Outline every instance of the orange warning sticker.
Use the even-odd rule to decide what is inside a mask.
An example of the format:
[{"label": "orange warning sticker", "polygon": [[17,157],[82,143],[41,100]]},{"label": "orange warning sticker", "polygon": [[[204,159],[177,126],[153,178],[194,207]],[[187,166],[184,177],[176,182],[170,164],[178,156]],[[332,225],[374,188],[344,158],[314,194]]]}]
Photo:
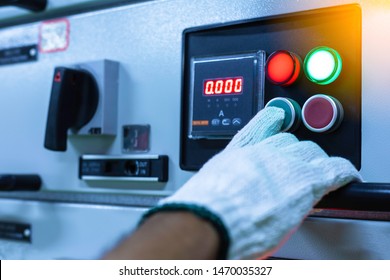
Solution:
[{"label": "orange warning sticker", "polygon": [[194,120],[192,123],[193,126],[207,126],[209,125],[209,121],[207,120]]}]

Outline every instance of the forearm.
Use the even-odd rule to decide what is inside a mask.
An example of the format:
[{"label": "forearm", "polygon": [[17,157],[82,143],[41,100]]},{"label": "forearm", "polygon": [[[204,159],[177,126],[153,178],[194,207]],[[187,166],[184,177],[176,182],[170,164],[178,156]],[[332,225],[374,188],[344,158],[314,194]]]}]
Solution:
[{"label": "forearm", "polygon": [[113,250],[103,257],[106,259],[127,259],[131,260],[144,259],[216,259],[219,246],[219,238],[217,233],[212,224],[190,213],[177,211],[178,212],[161,213],[157,213],[148,218],[133,234],[124,240]]}]

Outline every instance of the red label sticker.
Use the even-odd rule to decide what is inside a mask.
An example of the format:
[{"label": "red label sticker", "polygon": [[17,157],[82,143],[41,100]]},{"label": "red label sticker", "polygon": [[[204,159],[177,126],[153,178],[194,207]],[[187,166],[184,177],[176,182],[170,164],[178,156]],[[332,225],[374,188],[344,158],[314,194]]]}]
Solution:
[{"label": "red label sticker", "polygon": [[40,26],[39,41],[39,49],[41,53],[47,53],[64,51],[68,48],[69,44],[70,22],[66,19],[57,19],[55,20],[51,20],[42,22]]}]

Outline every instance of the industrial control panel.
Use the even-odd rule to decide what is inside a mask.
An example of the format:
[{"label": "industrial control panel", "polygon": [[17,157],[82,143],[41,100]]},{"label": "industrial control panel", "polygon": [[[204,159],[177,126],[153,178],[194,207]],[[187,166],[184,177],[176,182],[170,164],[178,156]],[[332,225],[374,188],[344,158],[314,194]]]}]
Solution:
[{"label": "industrial control panel", "polygon": [[137,225],[140,216],[161,199],[174,193],[213,156],[221,151],[235,134],[260,110],[268,106],[276,106],[286,111],[282,131],[296,135],[299,139],[317,142],[329,155],[345,157],[353,163],[365,180],[362,184],[352,184],[322,200],[301,228],[274,256],[284,258],[390,258],[388,241],[390,213],[390,150],[387,143],[390,136],[389,108],[390,38],[387,30],[390,23],[390,7],[387,0],[370,1],[338,0],[313,1],[203,0],[135,1],[88,1],[90,5],[32,13],[27,9],[18,18],[0,17],[0,258],[96,258]]},{"label": "industrial control panel", "polygon": [[184,65],[182,130],[181,137],[181,165],[185,170],[198,170],[211,156],[223,148],[229,142],[220,138],[230,139],[259,110],[267,106],[275,106],[284,109],[287,115],[282,130],[294,133],[300,140],[312,140],[319,144],[329,155],[347,157],[359,170],[361,166],[361,9],[357,6],[347,6],[292,14],[285,16],[249,21],[186,30],[184,34]]}]

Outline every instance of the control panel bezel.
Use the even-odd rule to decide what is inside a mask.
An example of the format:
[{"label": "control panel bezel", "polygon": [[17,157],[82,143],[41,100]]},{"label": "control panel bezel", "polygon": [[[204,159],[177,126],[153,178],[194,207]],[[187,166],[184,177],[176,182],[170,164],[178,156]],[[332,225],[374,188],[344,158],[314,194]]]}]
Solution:
[{"label": "control panel bezel", "polygon": [[306,100],[317,94],[327,94],[339,100],[344,109],[344,118],[340,126],[334,131],[326,133],[316,133],[301,125],[294,133],[300,140],[311,140],[317,143],[331,156],[341,156],[350,160],[358,170],[361,166],[361,23],[361,9],[359,5],[352,4],[328,8],[324,8],[264,18],[192,28],[185,30],[183,44],[183,67],[181,133],[180,165],[183,170],[198,170],[206,161],[225,147],[229,140],[199,139],[192,139],[188,137],[188,131],[191,89],[190,67],[192,58],[207,56],[230,55],[259,50],[264,50],[268,55],[278,50],[287,50],[295,53],[303,60],[312,49],[319,46],[327,46],[338,51],[343,59],[343,69],[339,77],[332,83],[325,85],[321,85],[314,83],[307,78],[303,72],[294,84],[287,86],[276,85],[266,80],[265,85],[264,104],[276,97],[292,98],[302,107]]},{"label": "control panel bezel", "polygon": [[210,57],[194,58],[191,63],[191,96],[188,137],[192,139],[231,139],[252,117],[259,109],[263,107],[264,89],[264,74],[265,52],[260,50],[256,52],[250,53],[237,54],[232,56],[216,56]]}]

